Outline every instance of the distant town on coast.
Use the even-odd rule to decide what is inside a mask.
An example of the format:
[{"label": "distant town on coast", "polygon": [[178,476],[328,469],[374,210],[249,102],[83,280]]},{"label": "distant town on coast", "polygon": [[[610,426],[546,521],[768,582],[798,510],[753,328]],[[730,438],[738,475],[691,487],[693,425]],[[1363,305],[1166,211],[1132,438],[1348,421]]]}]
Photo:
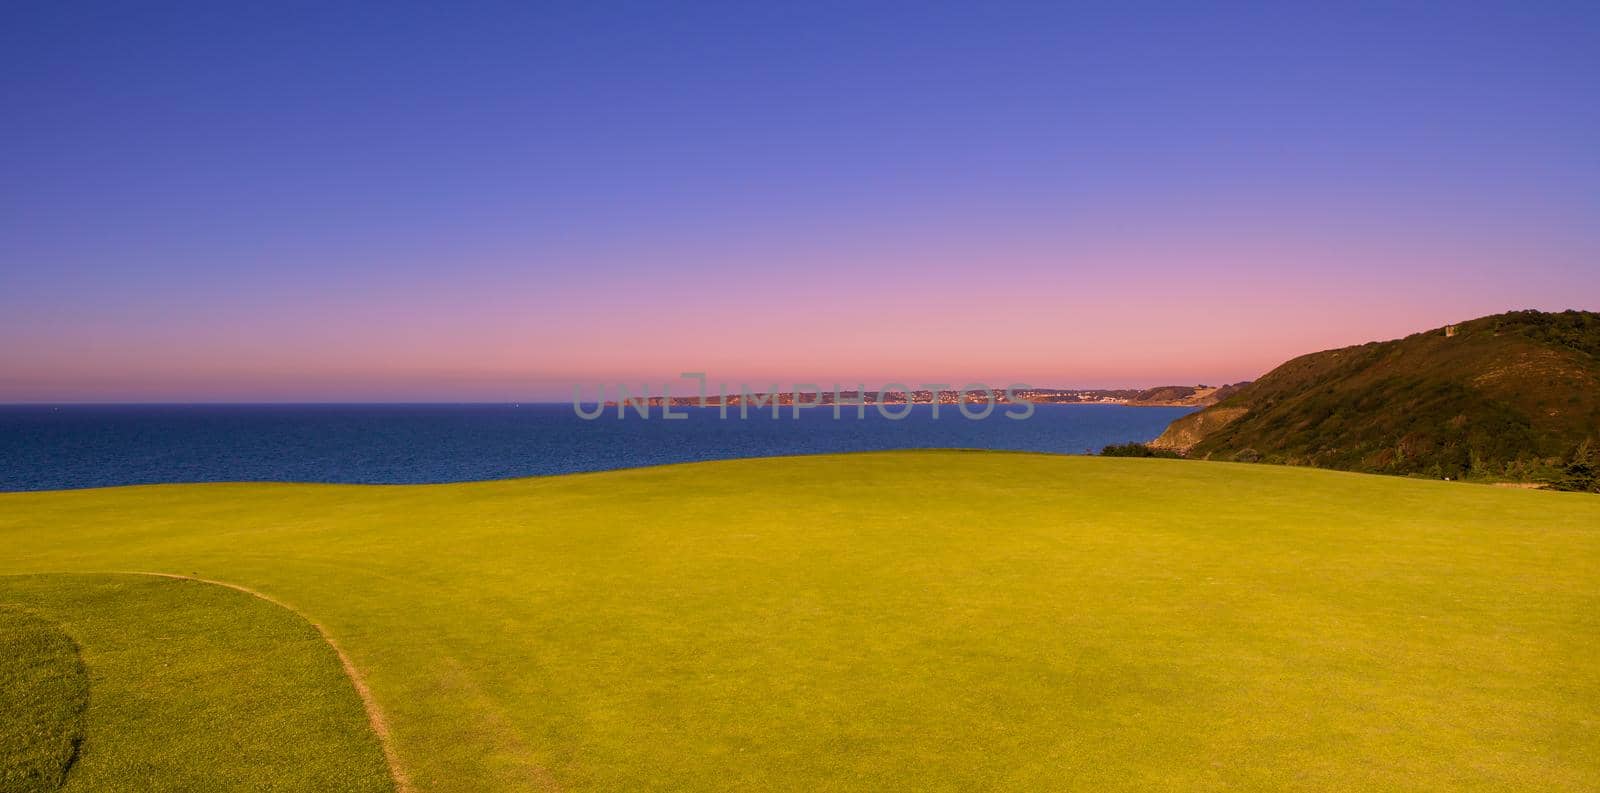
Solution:
[{"label": "distant town on coast", "polygon": [[606,406],[624,405],[642,407],[794,406],[925,404],[949,405],[994,402],[1005,404],[1022,401],[1038,404],[1100,404],[1159,407],[1204,407],[1217,403],[1249,383],[1242,382],[1228,385],[1163,386],[1143,389],[1079,389],[1026,387],[1002,389],[940,389],[883,390],[749,392],[684,396],[623,396],[605,401]]}]

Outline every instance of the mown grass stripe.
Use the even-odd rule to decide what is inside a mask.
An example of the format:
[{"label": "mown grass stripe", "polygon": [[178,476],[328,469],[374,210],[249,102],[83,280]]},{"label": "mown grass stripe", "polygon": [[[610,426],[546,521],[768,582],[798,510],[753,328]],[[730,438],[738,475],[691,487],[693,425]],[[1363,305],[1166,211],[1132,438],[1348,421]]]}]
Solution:
[{"label": "mown grass stripe", "polygon": [[325,627],[288,604],[262,592],[233,583],[180,574],[150,571],[113,571],[120,574],[152,576],[189,581],[232,589],[255,597],[292,613],[314,628],[338,658],[345,674],[361,701],[370,726],[378,740],[391,778],[398,793],[413,793],[414,789],[393,745],[392,731],[363,676],[350,657]]}]

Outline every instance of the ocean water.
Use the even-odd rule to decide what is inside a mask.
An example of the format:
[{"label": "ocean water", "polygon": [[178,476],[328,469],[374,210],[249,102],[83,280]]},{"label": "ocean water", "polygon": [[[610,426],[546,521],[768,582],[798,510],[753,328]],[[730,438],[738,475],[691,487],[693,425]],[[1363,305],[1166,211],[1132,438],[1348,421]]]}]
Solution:
[{"label": "ocean water", "polygon": [[658,408],[645,420],[632,413],[619,420],[611,409],[601,419],[581,420],[569,404],[522,405],[240,405],[0,406],[0,491],[41,490],[172,482],[271,481],[350,483],[431,483],[544,475],[728,458],[916,448],[981,448],[1083,454],[1113,443],[1150,440],[1189,409],[1095,405],[1039,406],[1028,420],[1005,419],[1001,405],[988,420],[965,420],[953,406],[942,406],[936,419],[931,406],[915,406],[905,420],[888,420],[870,407],[862,420],[850,408],[837,420],[829,408],[803,410],[797,420],[786,407],[778,420],[765,411],[740,421],[736,409],[724,420],[715,408],[685,409],[686,420],[662,420]]}]

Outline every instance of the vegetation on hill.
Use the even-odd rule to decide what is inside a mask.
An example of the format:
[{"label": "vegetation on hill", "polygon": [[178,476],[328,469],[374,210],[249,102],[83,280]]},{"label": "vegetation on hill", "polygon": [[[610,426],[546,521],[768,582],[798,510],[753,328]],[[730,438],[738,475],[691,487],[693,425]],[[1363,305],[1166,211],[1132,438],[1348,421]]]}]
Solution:
[{"label": "vegetation on hill", "polygon": [[1233,394],[1248,383],[1242,382],[1215,387],[1202,384],[1197,386],[1163,386],[1143,390],[1128,396],[1126,404],[1137,406],[1189,406],[1202,407],[1212,405]]},{"label": "vegetation on hill", "polygon": [[1595,439],[1600,433],[1600,313],[1572,311],[1557,313],[1521,311],[1487,317],[1394,340],[1309,354],[1291,360],[1213,406],[1175,421],[1153,445],[1208,459],[1248,459],[1369,472],[1543,482],[1559,487],[1594,489]]},{"label": "vegetation on hill", "polygon": [[1115,457],[1154,458],[1177,458],[1182,456],[1178,453],[1171,450],[1153,447],[1143,443],[1131,442],[1106,446],[1100,451],[1100,456]]},{"label": "vegetation on hill", "polygon": [[1133,397],[1129,402],[1170,402],[1190,398],[1203,386],[1164,386],[1142,390]]},{"label": "vegetation on hill", "polygon": [[310,624],[285,609],[217,586],[136,576],[64,576],[60,571],[147,570],[188,573],[266,592],[329,630],[369,685],[416,791],[665,790],[1591,790],[1600,789],[1594,725],[1599,692],[1600,498],[1282,467],[1002,453],[907,452],[731,461],[528,480],[430,486],[186,485],[0,495],[0,573],[50,573],[0,579],[0,603],[22,603],[80,638],[91,682],[84,757],[67,776],[72,790],[383,790],[388,780],[350,684]]}]

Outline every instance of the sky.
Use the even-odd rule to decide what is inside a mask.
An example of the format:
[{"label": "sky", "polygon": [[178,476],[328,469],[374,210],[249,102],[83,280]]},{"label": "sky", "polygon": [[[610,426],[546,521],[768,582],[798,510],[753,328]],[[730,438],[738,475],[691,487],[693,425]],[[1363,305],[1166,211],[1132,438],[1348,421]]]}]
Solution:
[{"label": "sky", "polygon": [[691,370],[731,384],[986,382],[1084,388],[1250,380],[1298,353],[1388,338],[1509,309],[1600,309],[1600,6],[1576,3],[500,3],[58,3],[27,1],[0,5],[0,401],[524,401],[569,399],[575,384],[663,382]]}]

